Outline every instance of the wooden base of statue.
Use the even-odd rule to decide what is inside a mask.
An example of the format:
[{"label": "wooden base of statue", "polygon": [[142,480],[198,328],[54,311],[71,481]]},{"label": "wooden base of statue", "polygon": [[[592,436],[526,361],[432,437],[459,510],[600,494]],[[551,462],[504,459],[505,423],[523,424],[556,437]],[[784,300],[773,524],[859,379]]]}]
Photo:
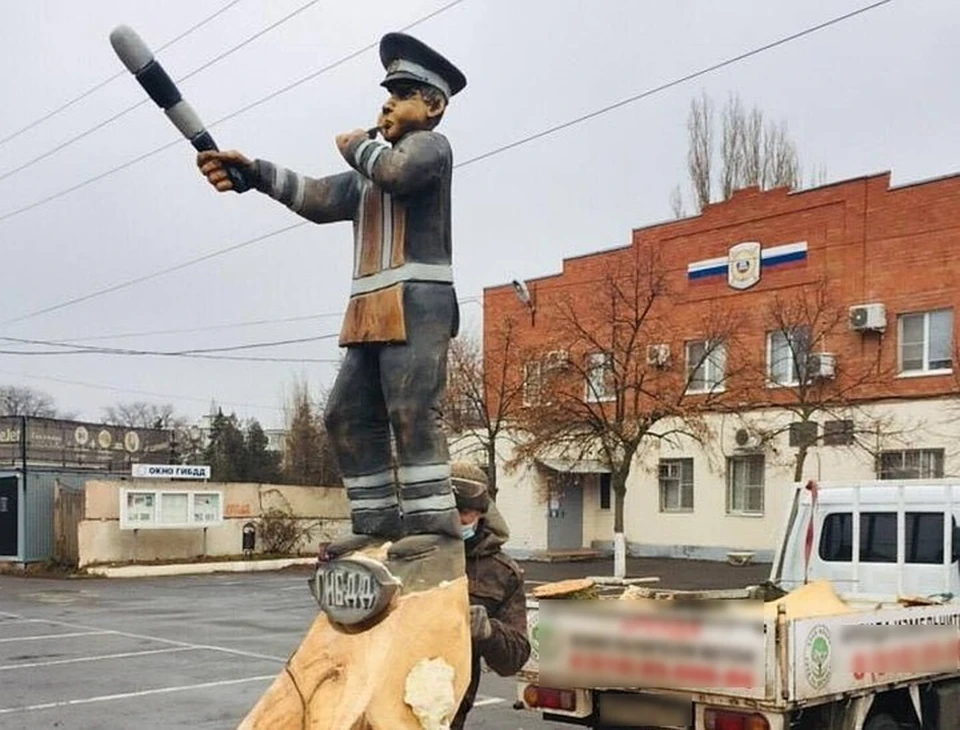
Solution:
[{"label": "wooden base of statue", "polygon": [[469,602],[462,541],[447,538],[431,554],[412,560],[387,560],[387,545],[361,550],[346,557],[359,555],[381,562],[402,584],[386,609],[367,625],[345,626],[333,622],[321,612],[283,670],[239,726],[238,730],[446,730],[462,699],[470,680]]}]

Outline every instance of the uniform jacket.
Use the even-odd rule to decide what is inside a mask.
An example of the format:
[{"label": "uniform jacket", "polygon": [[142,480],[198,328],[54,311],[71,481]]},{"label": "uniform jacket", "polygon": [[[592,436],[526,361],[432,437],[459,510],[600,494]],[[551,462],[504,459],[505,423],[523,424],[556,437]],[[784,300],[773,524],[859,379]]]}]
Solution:
[{"label": "uniform jacket", "polygon": [[[421,325],[420,317],[429,316],[437,297],[456,299],[453,292],[450,196],[452,173],[452,151],[446,138],[435,131],[411,131],[393,146],[371,139],[354,140],[344,153],[354,170],[322,178],[309,178],[261,159],[255,161],[255,187],[281,202],[306,219],[319,223],[351,220],[354,228],[354,259],[351,295],[340,334],[340,345],[405,342],[407,327]],[[418,306],[417,298],[429,300],[430,306]],[[457,334],[454,321],[451,334]]]},{"label": "uniform jacket", "polygon": [[493,503],[478,525],[477,535],[466,543],[466,566],[471,604],[485,606],[491,623],[492,635],[487,639],[473,644],[471,681],[450,730],[460,730],[475,700],[481,673],[481,657],[493,671],[502,676],[512,675],[521,669],[529,657],[530,647],[527,631],[526,605],[522,571],[513,559],[500,551],[509,536],[508,527]]}]

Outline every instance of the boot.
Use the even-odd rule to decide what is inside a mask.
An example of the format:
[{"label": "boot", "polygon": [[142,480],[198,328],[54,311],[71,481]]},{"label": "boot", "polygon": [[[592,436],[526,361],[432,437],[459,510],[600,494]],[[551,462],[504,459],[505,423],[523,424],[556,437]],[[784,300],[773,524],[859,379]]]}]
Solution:
[{"label": "boot", "polygon": [[465,552],[462,537],[454,538],[444,534],[423,534],[408,536],[391,545],[388,551],[386,566],[391,573],[401,580],[403,593],[408,594],[431,589],[444,583],[453,581],[465,575]]},{"label": "boot", "polygon": [[373,510],[351,510],[351,518],[353,534],[336,539],[329,544],[326,550],[326,559],[334,559],[355,551],[378,544],[399,539],[403,536],[403,521],[398,507]]},{"label": "boot", "polygon": [[[457,545],[462,553],[462,538],[458,514],[454,505],[452,509],[437,512],[405,514],[403,519],[406,535],[392,544],[388,551],[388,560],[413,560],[423,558],[452,544]],[[450,498],[453,504],[453,497],[451,493]]]}]

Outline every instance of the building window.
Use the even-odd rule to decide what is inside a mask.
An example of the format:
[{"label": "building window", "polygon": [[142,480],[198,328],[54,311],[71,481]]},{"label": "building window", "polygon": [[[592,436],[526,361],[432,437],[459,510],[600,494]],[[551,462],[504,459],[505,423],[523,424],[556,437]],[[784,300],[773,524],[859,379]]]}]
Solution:
[{"label": "building window", "polygon": [[611,507],[611,475],[606,473],[601,473],[599,476],[599,508],[602,510],[609,510]]},{"label": "building window", "polygon": [[879,479],[915,479],[942,478],[944,474],[944,449],[915,449],[913,450],[891,451],[881,452],[879,460]]},{"label": "building window", "polygon": [[615,390],[613,380],[613,374],[612,359],[609,353],[594,353],[587,356],[586,361],[586,387],[585,400],[589,402],[597,402],[613,400],[615,396]]},{"label": "building window", "polygon": [[726,349],[723,343],[702,340],[686,342],[686,363],[687,391],[691,393],[701,393],[723,391],[725,374]]},{"label": "building window", "polygon": [[778,330],[768,334],[767,345],[767,374],[769,382],[774,385],[785,386],[795,386],[800,384],[800,375],[805,372],[807,356],[810,350],[809,331],[805,326],[788,329]]},{"label": "building window", "polygon": [[[943,560],[943,513],[928,513],[906,512],[905,517],[905,562],[912,564],[941,564]],[[897,559],[897,514],[893,512],[865,512],[860,515],[859,561],[866,563],[895,563]],[[852,513],[835,513],[825,516],[819,546],[819,557],[828,562],[852,562]]]},{"label": "building window", "polygon": [[898,320],[899,340],[899,369],[901,373],[916,373],[949,370],[952,366],[952,350],[953,314],[951,309],[940,310],[899,316]]},{"label": "building window", "polygon": [[764,508],[764,471],[765,463],[763,455],[735,456],[727,459],[727,512],[731,514],[763,514]]},{"label": "building window", "polygon": [[523,383],[522,402],[524,406],[535,406],[540,404],[541,392],[541,363],[538,361],[531,361],[524,364],[523,369]]},{"label": "building window", "polygon": [[693,459],[689,458],[682,459],[661,459],[659,463],[659,478],[660,512],[677,512],[692,511],[694,507],[694,498]]}]

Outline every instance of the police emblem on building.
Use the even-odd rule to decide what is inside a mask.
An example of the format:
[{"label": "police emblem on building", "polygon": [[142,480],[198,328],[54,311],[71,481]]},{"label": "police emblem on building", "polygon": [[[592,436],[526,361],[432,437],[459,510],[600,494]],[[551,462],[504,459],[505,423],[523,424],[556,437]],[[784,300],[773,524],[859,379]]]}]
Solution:
[{"label": "police emblem on building", "polygon": [[760,281],[762,268],[784,267],[788,264],[802,264],[807,259],[807,243],[804,241],[763,248],[760,243],[747,241],[733,245],[725,256],[697,261],[687,265],[687,277],[689,282],[702,282],[715,281],[726,274],[728,286],[738,290],[748,289]]},{"label": "police emblem on building", "polygon": [[728,283],[730,287],[740,290],[747,289],[754,285],[760,280],[761,268],[761,244],[757,242],[743,242],[730,247],[728,255]]}]

